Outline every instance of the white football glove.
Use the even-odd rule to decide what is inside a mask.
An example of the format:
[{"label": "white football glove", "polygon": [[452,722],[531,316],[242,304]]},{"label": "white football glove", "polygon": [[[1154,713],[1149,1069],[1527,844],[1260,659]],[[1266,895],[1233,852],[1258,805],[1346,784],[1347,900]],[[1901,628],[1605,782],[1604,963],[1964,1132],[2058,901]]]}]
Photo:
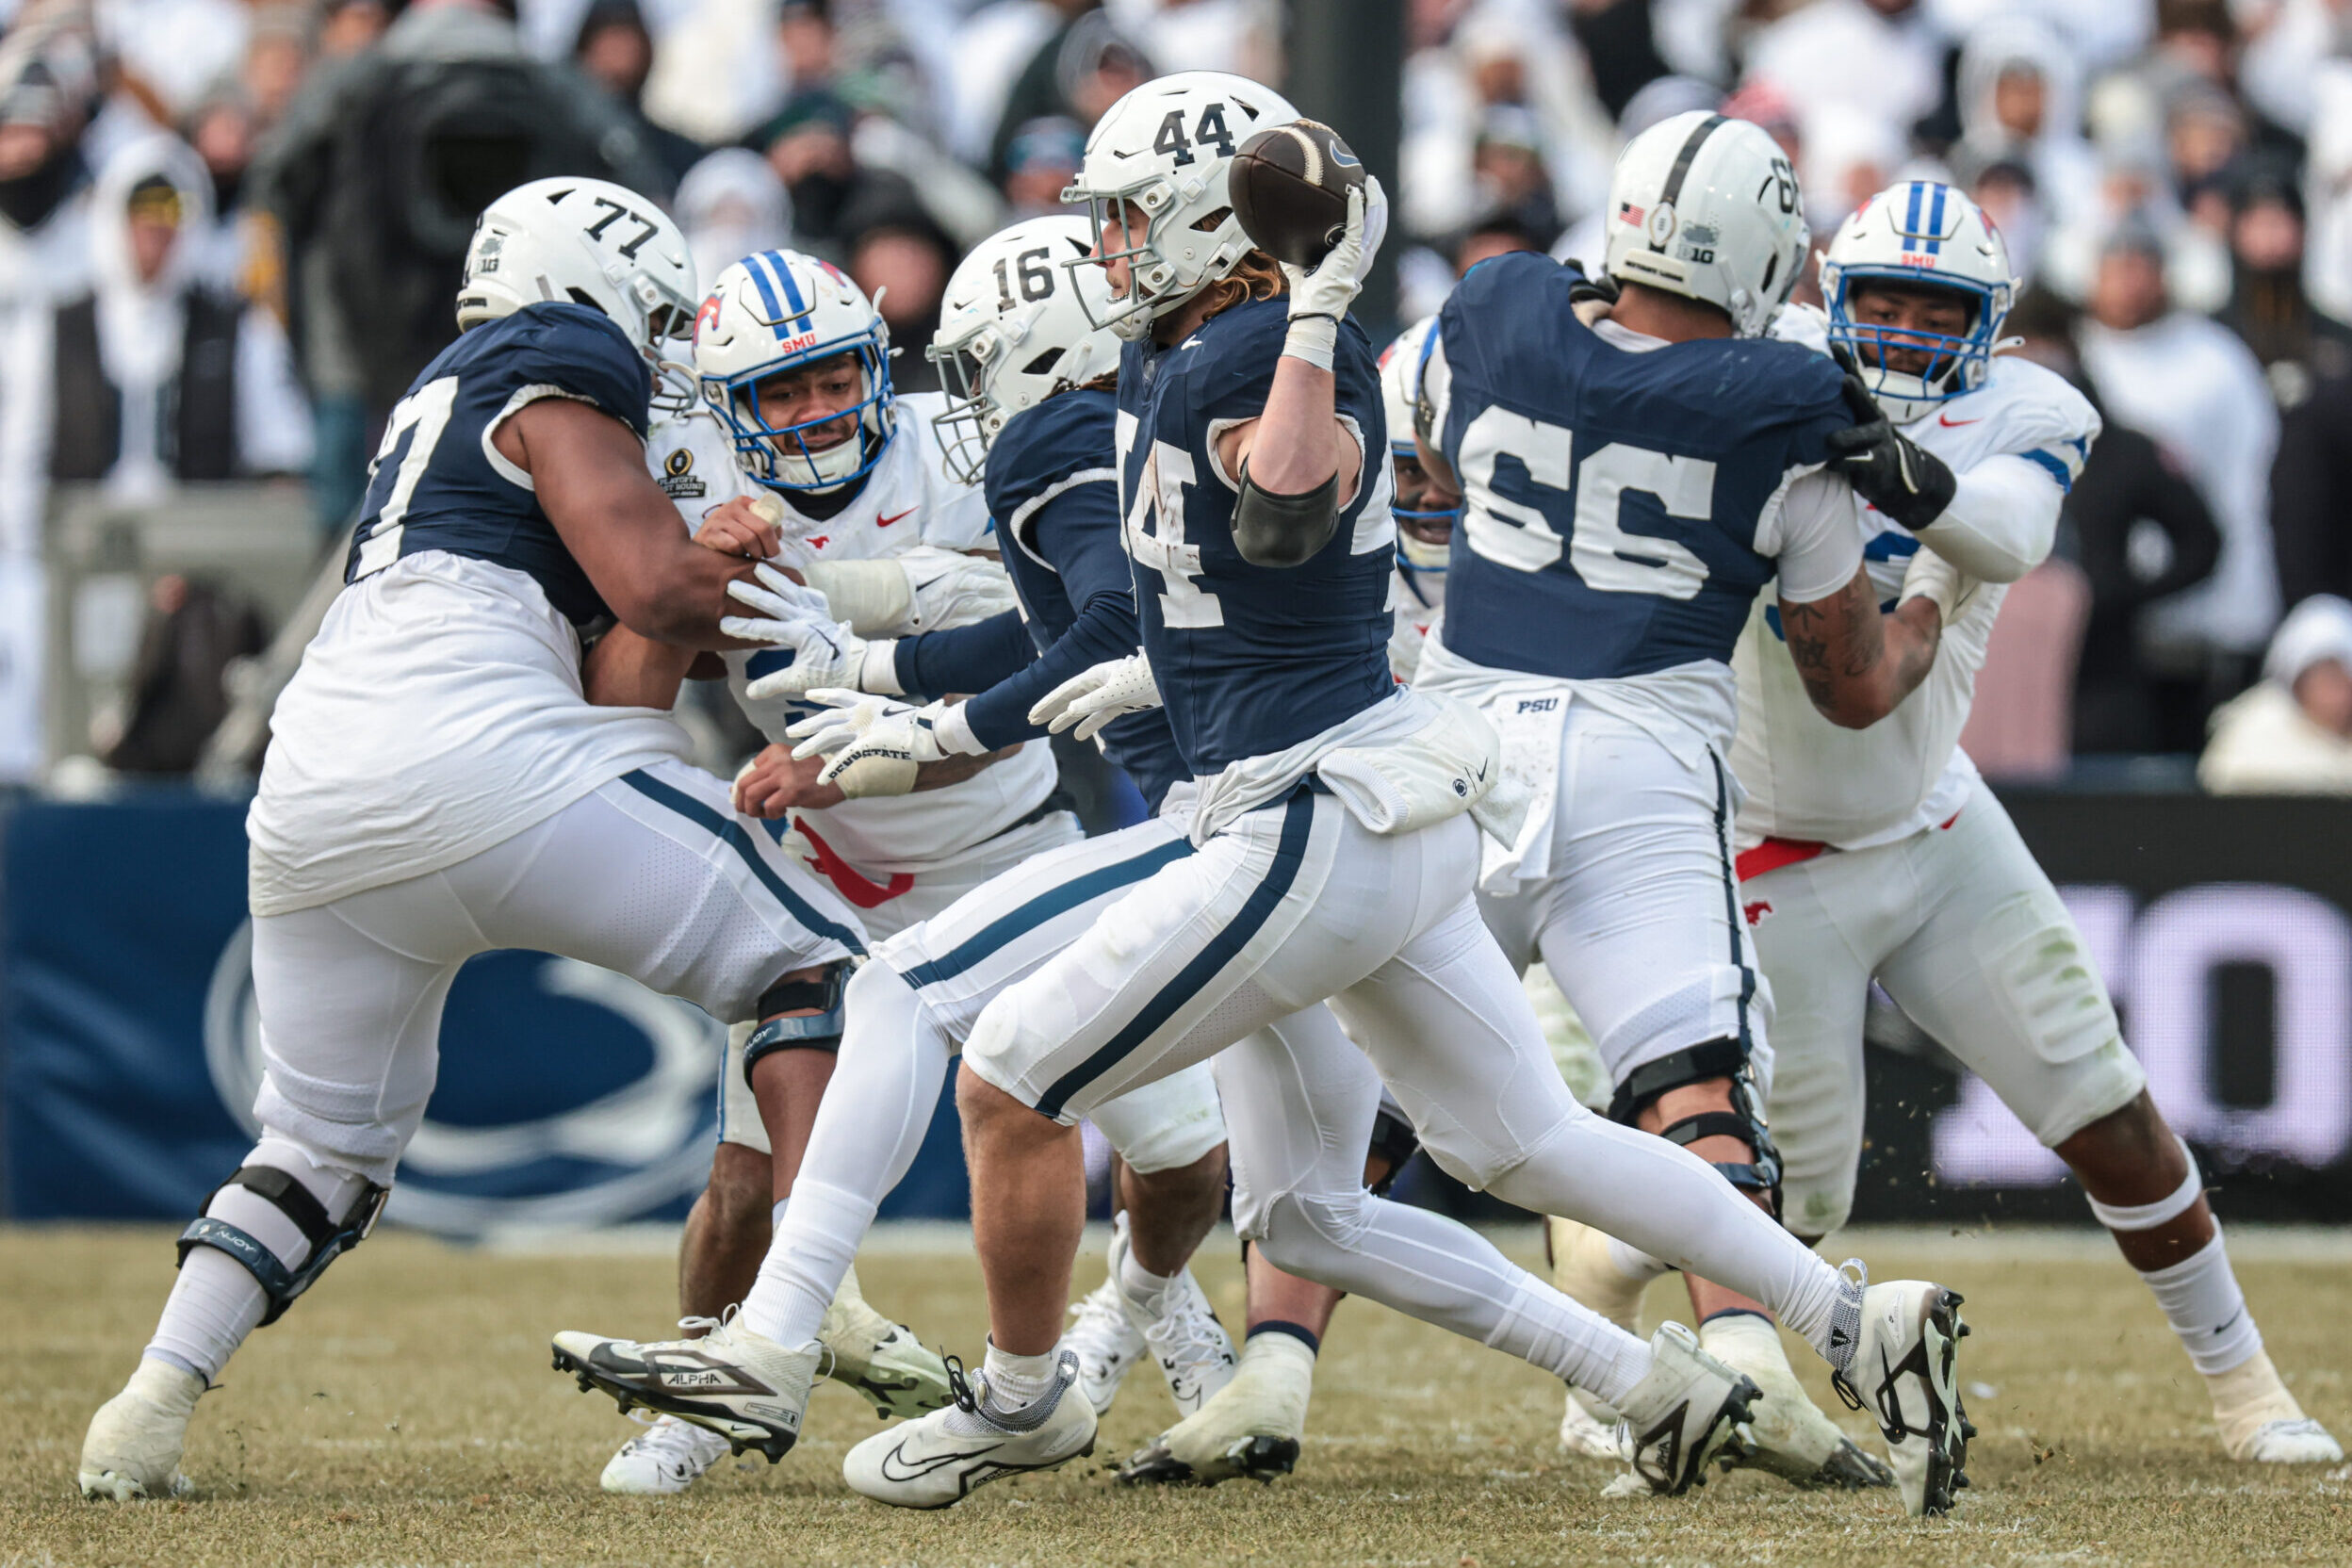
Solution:
[{"label": "white football glove", "polygon": [[1943,626],[1949,628],[1981,586],[1980,580],[1966,574],[1929,547],[1921,547],[1907,567],[1899,597],[1899,603],[1924,596],[1936,605]]},{"label": "white football glove", "polygon": [[898,557],[912,588],[911,630],[921,631],[971,624],[1016,608],[1017,602],[1009,578],[1000,564],[988,558],[932,547],[921,547]]},{"label": "white football glove", "polygon": [[1361,290],[1386,230],[1387,199],[1376,177],[1367,175],[1364,187],[1348,192],[1348,215],[1342,238],[1312,270],[1280,263],[1289,288],[1289,326],[1282,352],[1330,370],[1335,348],[1337,326]]},{"label": "white football glove", "polygon": [[1077,740],[1092,740],[1104,726],[1120,716],[1162,706],[1162,699],[1147,658],[1140,653],[1126,658],[1099,663],[1060,684],[1035,704],[1027,716],[1032,724],[1043,724],[1054,734],[1073,729]]},{"label": "white football glove", "polygon": [[846,627],[824,619],[789,623],[773,641],[794,651],[792,664],[749,682],[745,694],[755,700],[799,699],[817,688],[843,688],[894,696],[904,694],[895,673],[896,640],[863,640]]},{"label": "white football glove", "polygon": [[913,789],[920,766],[954,755],[985,753],[957,711],[949,717],[949,705],[938,702],[919,707],[845,689],[818,689],[808,694],[809,700],[826,705],[826,709],[789,727],[797,760],[824,754],[828,760],[818,782],[837,785],[851,798],[903,794]]},{"label": "white football glove", "polygon": [[728,596],[758,612],[752,615],[723,617],[718,628],[724,635],[742,641],[778,644],[793,644],[798,626],[810,620],[831,621],[825,596],[808,586],[794,581],[775,566],[763,562],[755,565],[753,578],[730,580],[727,590]]}]

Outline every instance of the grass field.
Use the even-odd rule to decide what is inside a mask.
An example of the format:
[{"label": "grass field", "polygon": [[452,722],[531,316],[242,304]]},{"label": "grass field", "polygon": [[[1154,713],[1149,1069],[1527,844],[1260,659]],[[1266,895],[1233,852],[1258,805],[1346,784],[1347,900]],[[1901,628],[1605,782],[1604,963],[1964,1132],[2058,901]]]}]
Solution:
[{"label": "grass field", "polygon": [[[2262,1473],[2221,1458],[2200,1384],[2143,1292],[2099,1237],[1881,1233],[1857,1239],[1880,1278],[1930,1272],[1965,1291],[1974,1333],[1962,1366],[1980,1436],[1968,1467],[1977,1486],[1949,1521],[1909,1523],[1891,1495],[1806,1495],[1757,1476],[1732,1477],[1681,1500],[1603,1501],[1610,1466],[1563,1458],[1555,1439],[1560,1386],[1523,1365],[1361,1301],[1343,1305],[1326,1350],[1301,1472],[1272,1486],[1141,1493],[1116,1484],[1115,1463],[1171,1418],[1166,1388],[1140,1371],[1106,1422],[1098,1454],[1056,1475],[998,1484],[942,1514],[905,1514],[854,1497],[839,1479],[841,1454],[874,1427],[865,1404],[839,1387],[820,1388],[804,1443],[781,1464],[725,1462],[686,1498],[643,1501],[601,1496],[596,1473],[632,1428],[548,1369],[546,1339],[559,1326],[647,1332],[673,1315],[670,1261],[658,1247],[464,1252],[405,1233],[382,1235],[339,1264],[285,1322],[256,1335],[198,1413],[187,1462],[197,1497],[125,1508],[79,1502],[72,1478],[86,1418],[129,1371],[171,1278],[168,1231],[0,1229],[0,1563],[524,1563],[1428,1564],[1449,1568],[1544,1562],[1786,1564],[2352,1562],[2352,1467]],[[2236,1239],[2242,1274],[2275,1356],[2309,1410],[2342,1434],[2352,1429],[2352,1370],[2343,1331],[2352,1238],[2249,1230]],[[956,1350],[977,1351],[983,1324],[974,1266],[952,1235],[882,1235],[859,1266],[870,1298]],[[1239,1275],[1228,1237],[1203,1250],[1203,1280],[1229,1324],[1239,1320]],[[1798,1355],[1819,1399],[1831,1399],[1808,1352]],[[1654,1314],[1675,1305],[1670,1282],[1652,1290]],[[1531,1231],[1507,1238],[1522,1258],[1536,1250]],[[1100,1279],[1099,1241],[1079,1282]]]}]

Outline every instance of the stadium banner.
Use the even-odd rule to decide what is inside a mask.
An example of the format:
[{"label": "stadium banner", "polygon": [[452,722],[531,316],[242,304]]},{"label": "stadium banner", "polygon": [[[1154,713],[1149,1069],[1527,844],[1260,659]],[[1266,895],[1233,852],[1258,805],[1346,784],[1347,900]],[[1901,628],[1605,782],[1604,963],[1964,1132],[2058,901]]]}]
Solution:
[{"label": "stadium banner", "polygon": [[[186,1217],[250,1145],[261,1048],[251,987],[241,804],[162,791],[102,804],[22,803],[0,825],[0,1212],[19,1219]],[[2073,910],[2166,1113],[2187,1135],[2232,1217],[2320,1222],[2352,1219],[2352,803],[2009,791],[2002,797]],[[497,953],[470,962],[452,989],[444,1028],[439,1088],[403,1167],[391,1217],[452,1235],[680,1216],[708,1171],[723,1032],[701,1012],[591,966],[534,954]],[[1886,1006],[1872,1022],[1870,1135],[1854,1217],[1863,1221],[2089,1218],[2062,1168],[1987,1092]],[[968,1199],[954,1113],[945,1096],[925,1147],[885,1216],[959,1217]],[[1399,1192],[1454,1207],[1442,1176],[1417,1168]]]},{"label": "stadium banner", "polygon": [[[250,1147],[257,1130],[250,1112],[264,1063],[251,976],[242,803],[155,791],[101,805],[23,803],[0,820],[0,1215],[19,1219],[189,1217]],[[535,954],[501,951],[472,959],[453,985],[445,1012],[438,1086],[404,1162],[387,1217],[453,1236],[680,1217],[709,1174],[725,1029],[697,1009],[589,964]],[[929,1217],[963,1215],[969,1204],[953,1109],[945,1103],[915,1170],[883,1212]]]}]

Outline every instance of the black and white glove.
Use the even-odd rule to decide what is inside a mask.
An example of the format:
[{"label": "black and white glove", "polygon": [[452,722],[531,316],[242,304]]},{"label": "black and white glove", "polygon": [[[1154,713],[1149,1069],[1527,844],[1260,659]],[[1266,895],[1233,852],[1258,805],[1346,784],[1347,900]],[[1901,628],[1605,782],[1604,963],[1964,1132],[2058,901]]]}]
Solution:
[{"label": "black and white glove", "polygon": [[1915,534],[1934,524],[1952,502],[1957,482],[1949,466],[1896,430],[1853,367],[1852,359],[1840,351],[1838,360],[1846,372],[1841,392],[1857,423],[1828,437],[1829,470],[1845,478],[1855,493],[1886,516]]},{"label": "black and white glove", "polygon": [[1606,315],[1619,301],[1622,290],[1617,280],[1606,274],[1596,276],[1586,274],[1571,285],[1568,297],[1573,311],[1588,327]]}]

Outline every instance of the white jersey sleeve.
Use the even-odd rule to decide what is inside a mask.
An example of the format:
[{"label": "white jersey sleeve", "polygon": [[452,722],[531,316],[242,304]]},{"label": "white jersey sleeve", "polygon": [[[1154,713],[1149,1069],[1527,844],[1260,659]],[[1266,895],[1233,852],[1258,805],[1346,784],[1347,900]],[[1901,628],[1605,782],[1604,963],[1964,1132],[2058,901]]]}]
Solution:
[{"label": "white jersey sleeve", "polygon": [[[1971,505],[1962,517],[1931,526],[1952,531],[1930,543],[1994,570],[1973,572],[1988,580],[1944,631],[1935,663],[1923,684],[1888,717],[1860,732],[1834,727],[1814,709],[1777,630],[1776,615],[1761,610],[1751,617],[1734,659],[1741,710],[1733,753],[1734,769],[1748,792],[1739,820],[1742,841],[1774,837],[1859,848],[1904,838],[1956,810],[1976,775],[1958,745],[2007,580],[2047,556],[2060,503],[2099,431],[2098,415],[2065,380],[2026,361],[1997,357],[1984,386],[1949,401],[1904,430],[1909,437],[1951,466]],[[1864,560],[1882,605],[1895,601],[1911,557],[1924,543],[1875,511],[1863,507]]]},{"label": "white jersey sleeve", "polygon": [[1757,549],[1775,558],[1779,597],[1793,603],[1810,603],[1842,591],[1863,563],[1864,539],[1854,492],[1844,480],[1819,468],[1790,480],[1781,502],[1757,530]]}]

